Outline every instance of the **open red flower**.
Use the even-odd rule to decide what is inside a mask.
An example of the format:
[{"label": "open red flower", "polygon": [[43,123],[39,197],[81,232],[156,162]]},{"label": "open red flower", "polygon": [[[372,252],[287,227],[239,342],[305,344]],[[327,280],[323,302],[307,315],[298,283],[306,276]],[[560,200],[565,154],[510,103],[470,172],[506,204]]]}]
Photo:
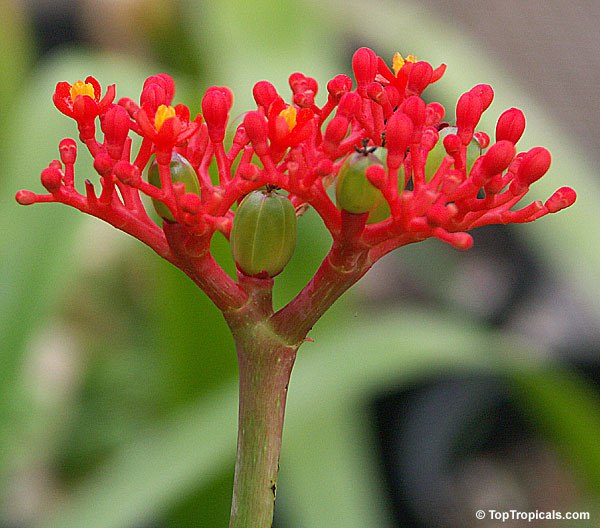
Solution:
[{"label": "open red flower", "polygon": [[179,104],[174,107],[160,104],[154,113],[149,105],[143,106],[136,114],[135,118],[140,129],[141,135],[149,140],[156,146],[156,150],[162,152],[169,152],[177,145],[188,139],[197,131],[198,123],[189,121],[190,117],[189,109],[185,105]]},{"label": "open red flower", "polygon": [[93,137],[93,125],[95,118],[104,112],[112,103],[115,97],[115,85],[109,85],[104,96],[102,96],[102,90],[98,81],[93,76],[89,76],[83,81],[79,80],[73,84],[66,82],[59,82],[56,87],[53,97],[53,101],[58,110],[77,121],[83,141]]}]

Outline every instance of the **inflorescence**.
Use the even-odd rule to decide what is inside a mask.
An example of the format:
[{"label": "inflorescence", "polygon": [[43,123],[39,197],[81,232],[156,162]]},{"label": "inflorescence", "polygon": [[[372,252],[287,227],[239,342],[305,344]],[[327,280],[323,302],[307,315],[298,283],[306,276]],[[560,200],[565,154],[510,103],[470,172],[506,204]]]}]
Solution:
[{"label": "inflorescence", "polygon": [[[352,62],[355,80],[339,74],[327,83],[327,99],[321,107],[317,103],[318,82],[302,73],[293,73],[288,80],[293,95],[288,103],[267,80],[259,82],[252,89],[257,108],[244,114],[242,123],[228,135],[228,122],[234,94],[226,87],[211,86],[202,97],[202,114],[192,119],[189,109],[182,104],[172,105],[175,89],[174,81],[166,74],[153,75],[144,82],[139,103],[125,97],[115,103],[115,85],[109,86],[104,93],[93,76],[73,84],[59,82],[52,100],[59,110],[77,122],[80,140],[91,153],[100,183],[99,190],[87,179],[81,193],[75,186],[74,166],[78,148],[75,139],[63,139],[59,146],[60,160],[54,160],[40,173],[47,195],[21,189],[16,196],[18,203],[60,202],[97,217],[134,236],[186,272],[223,308],[237,302],[238,291],[210,256],[210,240],[216,231],[230,239],[236,206],[248,193],[263,188],[284,190],[299,216],[308,206],[315,209],[333,238],[332,263],[343,267],[359,261],[351,256],[362,255],[361,266],[368,267],[382,256],[403,245],[435,237],[459,249],[467,249],[474,243],[467,230],[484,225],[529,222],[572,205],[577,196],[570,187],[562,187],[543,203],[538,200],[517,208],[532,184],[550,169],[551,154],[541,146],[517,154],[516,146],[525,129],[525,115],[515,107],[505,111],[497,121],[494,143],[486,133],[475,130],[483,113],[490,105],[494,96],[491,86],[479,84],[461,96],[456,105],[456,123],[445,123],[443,105],[423,101],[421,93],[444,75],[445,64],[434,69],[429,63],[396,54],[391,68],[369,48],[356,50]],[[363,186],[347,185],[336,201],[328,191],[343,166],[355,153],[376,160],[362,164]],[[372,192],[376,199],[367,205],[368,210],[349,211],[343,204],[353,202],[348,192]],[[151,198],[164,221],[153,221],[142,201],[142,193]],[[173,176],[173,161],[191,166],[187,179]],[[141,136],[139,151],[132,153],[132,135]],[[156,174],[154,179],[148,177],[152,163]]]}]

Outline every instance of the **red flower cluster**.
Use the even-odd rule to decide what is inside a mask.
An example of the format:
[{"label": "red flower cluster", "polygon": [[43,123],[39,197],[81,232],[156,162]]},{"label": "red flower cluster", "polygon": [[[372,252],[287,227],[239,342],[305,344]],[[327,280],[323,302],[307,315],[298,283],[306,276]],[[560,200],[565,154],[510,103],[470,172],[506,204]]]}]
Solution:
[{"label": "red flower cluster", "polygon": [[[185,105],[170,106],[175,92],[173,80],[166,74],[153,75],[144,82],[139,104],[128,98],[114,103],[115,88],[111,85],[102,98],[99,83],[90,76],[83,82],[58,84],[53,99],[58,109],[77,122],[80,138],[94,157],[94,168],[100,176],[100,194],[87,179],[83,195],[74,185],[75,141],[67,138],[59,144],[60,160],[53,160],[40,178],[49,195],[20,190],[16,196],[18,203],[61,202],[104,220],[139,239],[184,270],[205,289],[210,288],[202,274],[216,267],[206,256],[212,235],[218,230],[229,238],[234,214],[233,205],[250,192],[265,186],[283,188],[299,211],[309,205],[316,210],[331,233],[339,259],[352,253],[368,254],[368,266],[390,250],[434,236],[460,249],[468,249],[473,241],[467,230],[484,225],[528,222],[570,206],[576,199],[575,191],[565,186],[557,191],[544,203],[537,201],[514,210],[534,182],[547,172],[551,160],[549,152],[540,146],[519,154],[515,148],[526,126],[522,111],[511,107],[498,118],[493,145],[486,134],[475,131],[481,116],[493,100],[493,89],[479,84],[461,96],[456,107],[456,124],[444,123],[444,108],[438,103],[425,103],[421,95],[428,85],[441,79],[446,66],[434,68],[429,63],[396,55],[391,68],[368,47],[355,52],[352,62],[356,84],[346,75],[335,76],[327,85],[327,99],[321,108],[316,102],[318,82],[300,73],[291,74],[289,82],[293,95],[289,104],[266,80],[256,84],[253,93],[258,109],[246,113],[242,122],[229,138],[226,133],[233,96],[227,87],[210,87],[202,98],[202,114],[192,120]],[[338,207],[327,192],[343,163],[354,151],[373,152],[383,161],[368,168],[365,175],[369,183],[381,192],[387,208],[379,221],[369,222],[369,213],[353,214]],[[168,167],[175,153],[186,159],[194,170],[200,192],[191,192],[183,182],[174,179]],[[171,212],[160,227],[145,211],[140,192],[161,203]],[[161,185],[152,184],[144,174],[154,153]],[[133,156],[131,133],[142,137],[140,150]],[[97,138],[96,121],[100,122],[102,138]],[[210,176],[215,161],[219,177]]]}]

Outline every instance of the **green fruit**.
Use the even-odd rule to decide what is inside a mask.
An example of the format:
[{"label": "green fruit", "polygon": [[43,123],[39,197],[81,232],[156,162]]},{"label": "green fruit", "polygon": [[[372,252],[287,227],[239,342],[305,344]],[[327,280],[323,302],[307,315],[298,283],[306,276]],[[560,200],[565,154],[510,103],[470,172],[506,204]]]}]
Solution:
[{"label": "green fruit", "polygon": [[372,154],[364,154],[360,152],[356,152],[348,157],[341,166],[339,170],[336,182],[336,200],[338,207],[355,214],[360,214],[369,212],[376,208],[384,199],[381,191],[372,185],[368,180],[366,176],[366,171],[369,166],[376,164],[383,166],[382,161],[376,156]]},{"label": "green fruit", "polygon": [[273,191],[264,191],[258,190],[250,193],[243,199],[238,208],[234,218],[230,239],[230,244],[233,257],[239,270],[247,276],[258,277],[274,277],[282,271],[291,258],[295,249],[297,233],[297,221],[295,209],[291,202],[288,198]]},{"label": "green fruit", "polygon": [[[173,183],[179,182],[183,182],[185,187],[185,192],[200,195],[200,188],[197,176],[192,166],[188,160],[177,153],[173,153],[170,164],[170,172]],[[154,159],[150,165],[147,172],[148,182],[161,189],[161,183],[157,161]],[[165,220],[171,222],[175,222],[175,219],[166,205],[158,200],[152,199],[153,205],[157,213]]]},{"label": "green fruit", "polygon": [[[428,183],[431,180],[438,169],[447,153],[444,147],[443,141],[446,136],[452,134],[456,134],[458,130],[457,127],[448,126],[439,131],[439,139],[435,145],[428,154],[425,169],[425,178]],[[467,147],[466,158],[466,166],[467,173],[468,175],[476,159],[481,155],[482,151],[480,146],[476,139],[473,138]]]}]

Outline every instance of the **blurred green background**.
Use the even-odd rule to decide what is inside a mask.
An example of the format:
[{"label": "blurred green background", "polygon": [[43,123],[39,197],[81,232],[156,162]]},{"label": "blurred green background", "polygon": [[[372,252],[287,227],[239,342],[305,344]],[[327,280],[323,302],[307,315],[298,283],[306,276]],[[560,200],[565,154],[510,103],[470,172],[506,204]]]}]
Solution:
[{"label": "blurred green background", "polygon": [[[597,153],[584,150],[595,130],[573,126],[553,101],[551,80],[567,76],[574,60],[570,54],[556,55],[540,35],[573,41],[586,17],[531,19],[532,36],[515,54],[507,33],[504,49],[486,47],[495,9],[466,2],[436,3],[285,0],[223,3],[185,0],[45,2],[0,1],[4,27],[0,35],[0,527],[76,528],[214,527],[227,525],[236,435],[236,367],[232,342],[221,316],[185,276],[138,243],[97,221],[60,205],[17,206],[13,196],[20,187],[40,191],[39,171],[57,156],[60,138],[76,136],[76,126],[53,107],[51,98],[56,82],[95,75],[103,85],[117,83],[117,95],[137,98],[144,78],[164,70],[177,80],[177,99],[197,113],[204,90],[212,84],[231,86],[236,96],[234,116],[252,107],[251,87],[266,78],[287,95],[287,75],[298,70],[316,78],[322,88],[337,72],[349,73],[353,49],[366,44],[383,56],[411,52],[433,64],[448,63],[448,73],[429,93],[451,112],[458,95],[481,81],[492,84],[497,98],[479,128],[492,134],[496,116],[513,104],[524,110],[529,123],[521,150],[541,143],[553,152],[553,170],[532,192],[542,200],[561,185],[572,185],[580,195],[574,208],[531,225],[477,232],[475,250],[463,255],[432,241],[391,254],[321,320],[299,354],[289,397],[276,516],[277,527],[357,527],[500,526],[474,518],[476,509],[591,511],[592,519],[571,526],[599,526],[600,480],[599,313],[600,256]],[[327,250],[329,238],[313,214],[302,218],[298,251],[277,282],[276,303],[288,301],[308,279]],[[570,79],[572,115],[590,103],[585,90]],[[88,158],[80,154],[77,179],[94,178]],[[443,460],[437,467],[411,469],[420,456]],[[214,249],[229,266],[226,242],[217,239]],[[528,62],[543,66],[532,77],[517,66]],[[446,382],[461,390],[433,397]],[[472,383],[487,396],[473,398]]]}]

